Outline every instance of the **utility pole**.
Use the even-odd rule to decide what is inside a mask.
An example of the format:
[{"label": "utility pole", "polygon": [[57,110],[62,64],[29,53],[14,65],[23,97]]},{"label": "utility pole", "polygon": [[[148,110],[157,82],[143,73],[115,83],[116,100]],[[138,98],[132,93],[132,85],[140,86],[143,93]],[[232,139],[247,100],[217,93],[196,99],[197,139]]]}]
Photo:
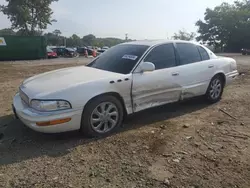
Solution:
[{"label": "utility pole", "polygon": [[65,36],[64,39],[64,45],[66,48],[67,43],[66,45],[67,42],[66,40],[67,40]]}]

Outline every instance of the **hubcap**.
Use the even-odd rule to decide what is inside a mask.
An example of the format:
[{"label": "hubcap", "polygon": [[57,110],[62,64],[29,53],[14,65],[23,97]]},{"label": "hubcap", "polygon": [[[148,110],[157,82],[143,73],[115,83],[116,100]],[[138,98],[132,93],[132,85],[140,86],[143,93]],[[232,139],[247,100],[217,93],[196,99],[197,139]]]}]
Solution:
[{"label": "hubcap", "polygon": [[104,102],[100,104],[93,110],[90,121],[93,129],[93,130],[99,133],[104,133],[108,132],[114,128],[117,124],[119,117],[118,109],[117,108],[113,103],[109,102]]},{"label": "hubcap", "polygon": [[212,99],[216,99],[220,96],[222,89],[222,85],[220,80],[218,79],[214,79],[211,84],[210,89],[210,96]]}]

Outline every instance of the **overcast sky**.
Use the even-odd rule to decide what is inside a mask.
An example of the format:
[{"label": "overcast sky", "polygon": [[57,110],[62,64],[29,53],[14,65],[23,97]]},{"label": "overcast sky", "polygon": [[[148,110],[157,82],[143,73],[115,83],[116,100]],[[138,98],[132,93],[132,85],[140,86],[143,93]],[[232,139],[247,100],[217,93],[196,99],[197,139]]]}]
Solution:
[{"label": "overcast sky", "polygon": [[[52,31],[59,28],[63,34],[67,36],[71,35],[75,33],[81,36],[92,33],[98,37],[113,37],[124,38],[127,32],[130,39],[161,39],[171,37],[174,33],[181,29],[185,29],[190,32],[192,31],[196,32],[195,22],[200,19],[203,19],[205,11],[207,7],[212,8],[224,2],[232,3],[235,0],[102,0],[61,0],[51,5],[54,12],[53,16],[58,22],[48,27],[48,31]],[[0,29],[10,27],[10,23],[7,18],[7,17],[0,13]],[[5,0],[0,0],[0,4],[4,4]]]}]

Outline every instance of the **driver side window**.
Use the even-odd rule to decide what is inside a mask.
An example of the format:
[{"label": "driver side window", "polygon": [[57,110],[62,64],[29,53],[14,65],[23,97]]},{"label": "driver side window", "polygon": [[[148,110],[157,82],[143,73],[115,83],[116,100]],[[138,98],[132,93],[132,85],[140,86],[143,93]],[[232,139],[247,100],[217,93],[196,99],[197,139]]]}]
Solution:
[{"label": "driver side window", "polygon": [[156,70],[168,68],[176,66],[176,59],[175,52],[173,44],[162,44],[164,45],[157,46],[148,54],[144,60],[144,62],[150,62],[154,64]]}]

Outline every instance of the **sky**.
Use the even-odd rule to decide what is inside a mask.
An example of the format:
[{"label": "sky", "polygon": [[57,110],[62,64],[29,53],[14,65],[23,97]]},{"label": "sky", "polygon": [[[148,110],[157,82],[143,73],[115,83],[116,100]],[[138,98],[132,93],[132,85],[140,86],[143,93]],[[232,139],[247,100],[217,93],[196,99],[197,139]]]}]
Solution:
[{"label": "sky", "polygon": [[[170,38],[176,32],[181,29],[184,29],[189,32],[196,32],[195,22],[204,18],[204,14],[207,7],[212,8],[224,2],[232,3],[235,0],[103,0],[105,1],[99,0],[60,0],[52,4],[51,7],[54,13],[52,18],[58,21],[52,25],[48,26],[47,32],[57,29],[61,30],[62,34],[66,36],[70,36],[75,33],[81,37],[88,34],[93,34],[98,37],[110,37],[125,38],[125,34],[127,33],[129,38],[138,40],[149,39],[161,39]],[[7,28],[11,26],[11,25],[6,16],[0,13],[0,29]],[[0,4],[4,4],[6,0],[0,0]]]}]

